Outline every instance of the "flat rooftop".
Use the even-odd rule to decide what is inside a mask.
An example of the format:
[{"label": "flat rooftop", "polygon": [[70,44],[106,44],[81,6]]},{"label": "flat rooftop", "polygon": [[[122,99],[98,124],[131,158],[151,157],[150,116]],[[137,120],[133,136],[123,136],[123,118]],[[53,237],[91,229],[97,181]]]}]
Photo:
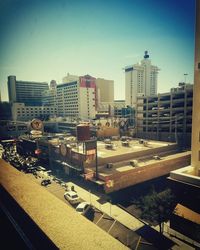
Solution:
[{"label": "flat rooftop", "polygon": [[[112,140],[106,139],[103,141],[97,141],[97,152],[98,158],[105,158],[113,156],[123,155],[129,153],[144,151],[151,149],[161,148],[162,147],[166,147],[166,149],[170,146],[176,146],[176,143],[172,143],[160,141],[146,140],[142,143],[141,144],[139,139],[132,139],[124,141],[118,140]],[[78,153],[83,153],[83,145],[81,144],[77,147],[74,145],[73,151],[80,152]]]},{"label": "flat rooftop", "polygon": [[118,141],[112,140],[111,143],[112,147],[109,147],[109,143],[102,141],[98,141],[97,145],[98,149],[98,157],[105,158],[111,156],[115,156],[120,154],[120,155],[134,152],[143,151],[154,148],[157,148],[171,145],[175,145],[175,143],[162,142],[158,141],[151,141],[149,140],[142,144],[136,139],[132,139],[134,140],[129,140],[126,145],[126,141],[122,141],[116,140]]},{"label": "flat rooftop", "polygon": [[[159,160],[153,158],[153,155],[144,156],[137,159],[137,169],[139,170],[140,167],[142,167],[150,165],[155,163],[159,163],[161,164],[167,160],[174,159],[178,159],[176,158],[184,156],[188,156],[192,153],[190,151],[186,151],[188,152],[176,153],[177,154],[167,152],[165,153],[161,153],[159,154],[160,158]],[[107,168],[103,165],[98,167],[100,173],[106,176],[111,175],[115,172],[125,172],[133,169],[133,167],[130,163],[131,159],[129,162],[125,161],[123,161],[113,165],[112,169]]]},{"label": "flat rooftop", "polygon": [[199,188],[200,188],[200,176],[198,176],[194,175],[194,168],[191,166],[188,166],[181,168],[170,172],[170,176],[169,178],[173,180],[183,182],[183,183],[193,185]]},{"label": "flat rooftop", "polygon": [[[97,145],[98,165],[99,171],[105,173],[110,173],[116,171],[114,170],[121,172],[133,169],[133,165],[129,164],[131,160],[137,160],[137,166],[145,166],[159,161],[154,158],[158,156],[160,162],[161,160],[167,159],[173,156],[178,150],[176,143],[172,143],[157,141],[145,141],[142,143],[137,139],[133,139],[128,141],[107,141],[109,140],[102,141],[98,141]],[[112,170],[104,167],[108,163],[113,163]],[[89,169],[92,166],[88,165]],[[79,150],[80,153],[80,147]]]}]

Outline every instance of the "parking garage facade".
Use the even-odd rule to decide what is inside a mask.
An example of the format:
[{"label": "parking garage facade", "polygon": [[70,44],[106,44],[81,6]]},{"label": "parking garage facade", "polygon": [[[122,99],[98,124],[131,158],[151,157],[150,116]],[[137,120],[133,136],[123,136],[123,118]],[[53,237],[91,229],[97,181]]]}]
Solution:
[{"label": "parking garage facade", "polygon": [[179,86],[176,88],[172,88],[169,93],[159,94],[155,96],[145,96],[137,98],[136,117],[136,129],[137,137],[141,138],[166,141],[173,142],[177,142],[180,147],[186,148],[191,146],[191,139],[192,117],[193,93],[193,84],[179,83]]}]

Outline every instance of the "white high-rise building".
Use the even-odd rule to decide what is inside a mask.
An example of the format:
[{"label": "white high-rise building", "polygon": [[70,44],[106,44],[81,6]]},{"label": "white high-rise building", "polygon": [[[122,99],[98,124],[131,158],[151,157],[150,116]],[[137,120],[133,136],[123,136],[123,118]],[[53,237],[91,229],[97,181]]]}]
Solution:
[{"label": "white high-rise building", "polygon": [[135,108],[136,104],[137,96],[138,96],[142,95],[149,96],[157,94],[157,77],[159,69],[157,66],[155,66],[151,65],[151,61],[149,58],[148,51],[145,51],[144,59],[140,63],[134,64],[135,65],[125,67],[125,99],[126,105],[128,105]]},{"label": "white high-rise building", "polygon": [[[73,76],[68,75],[65,79],[66,83],[64,83],[57,85],[57,99],[58,111],[58,115],[68,117],[78,118],[85,119],[91,119],[95,118],[96,112],[96,86],[95,81],[96,79],[88,75],[83,76],[79,77]],[[71,78],[72,82],[69,81]]]}]

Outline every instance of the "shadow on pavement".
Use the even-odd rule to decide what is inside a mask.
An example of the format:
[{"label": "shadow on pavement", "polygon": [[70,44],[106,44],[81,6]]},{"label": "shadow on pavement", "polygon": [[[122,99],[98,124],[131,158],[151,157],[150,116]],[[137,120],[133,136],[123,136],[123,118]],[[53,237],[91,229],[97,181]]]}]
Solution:
[{"label": "shadow on pavement", "polygon": [[164,250],[171,249],[171,248],[174,244],[174,242],[169,239],[155,230],[150,227],[151,226],[145,225],[144,226],[135,231],[135,232],[141,236],[146,240],[149,242],[151,242],[156,248]]},{"label": "shadow on pavement", "polygon": [[86,212],[85,217],[91,221],[95,220],[94,219],[95,214],[95,210],[93,209],[89,209],[87,213]]},{"label": "shadow on pavement", "polygon": [[101,204],[106,204],[104,203],[108,202],[108,198],[106,196],[102,195],[97,201],[98,202]]}]

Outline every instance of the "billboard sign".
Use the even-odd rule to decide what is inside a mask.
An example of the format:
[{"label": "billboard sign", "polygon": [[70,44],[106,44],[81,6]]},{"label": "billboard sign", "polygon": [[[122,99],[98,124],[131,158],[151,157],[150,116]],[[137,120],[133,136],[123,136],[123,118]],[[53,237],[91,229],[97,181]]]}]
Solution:
[{"label": "billboard sign", "polygon": [[86,152],[92,150],[96,150],[97,146],[97,140],[95,139],[96,140],[91,140],[85,141],[85,148]]}]

